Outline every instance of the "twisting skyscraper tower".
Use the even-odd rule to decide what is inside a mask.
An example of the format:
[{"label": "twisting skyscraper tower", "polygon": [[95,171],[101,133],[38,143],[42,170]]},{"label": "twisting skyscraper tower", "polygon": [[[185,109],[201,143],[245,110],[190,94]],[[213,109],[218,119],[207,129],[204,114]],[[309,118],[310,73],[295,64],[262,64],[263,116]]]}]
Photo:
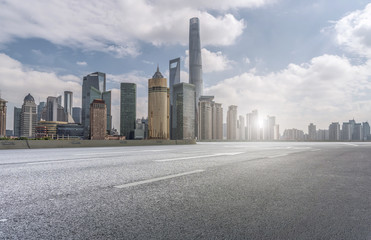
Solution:
[{"label": "twisting skyscraper tower", "polygon": [[[196,17],[190,19],[189,43],[189,83],[195,86],[195,116],[198,116],[198,103],[200,98],[203,94],[202,66],[201,53],[200,34],[199,19]],[[195,128],[195,136],[198,137],[198,120],[196,117]]]},{"label": "twisting skyscraper tower", "polygon": [[204,95],[203,94],[203,89],[202,70],[201,49],[200,40],[200,36],[199,19],[196,17],[190,19],[189,43],[189,83],[190,83],[195,85],[196,93],[196,99],[198,103],[200,96]]}]

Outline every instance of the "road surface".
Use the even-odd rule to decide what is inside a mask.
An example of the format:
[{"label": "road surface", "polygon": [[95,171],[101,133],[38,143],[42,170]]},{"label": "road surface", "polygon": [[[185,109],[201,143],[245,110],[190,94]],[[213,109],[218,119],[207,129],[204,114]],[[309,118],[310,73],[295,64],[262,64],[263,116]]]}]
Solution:
[{"label": "road surface", "polygon": [[199,143],[195,145],[96,148],[5,150],[0,151],[0,239],[371,239],[371,143]]}]

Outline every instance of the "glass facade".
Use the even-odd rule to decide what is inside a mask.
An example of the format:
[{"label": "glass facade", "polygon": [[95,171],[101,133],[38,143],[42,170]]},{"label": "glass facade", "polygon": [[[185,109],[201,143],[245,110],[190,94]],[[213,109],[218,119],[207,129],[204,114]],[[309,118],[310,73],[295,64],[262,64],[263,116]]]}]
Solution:
[{"label": "glass facade", "polygon": [[172,139],[195,139],[195,86],[192,84],[184,83],[174,84],[173,101],[174,105],[172,115],[172,122],[173,120],[172,129]]},{"label": "glass facade", "polygon": [[136,122],[136,84],[134,83],[121,83],[120,88],[120,135],[125,136],[127,140],[128,139],[132,139],[134,138]]}]

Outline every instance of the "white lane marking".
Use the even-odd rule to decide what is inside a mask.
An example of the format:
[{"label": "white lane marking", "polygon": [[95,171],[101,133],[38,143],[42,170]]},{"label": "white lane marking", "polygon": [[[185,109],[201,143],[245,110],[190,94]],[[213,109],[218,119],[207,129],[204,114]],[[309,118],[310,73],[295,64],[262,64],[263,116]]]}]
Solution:
[{"label": "white lane marking", "polygon": [[282,154],[280,155],[268,156],[268,158],[274,158],[286,156],[289,154]]},{"label": "white lane marking", "polygon": [[190,159],[205,158],[209,157],[226,156],[231,156],[241,154],[245,152],[236,152],[234,153],[221,153],[209,155],[195,156],[188,157],[174,158],[169,159],[153,160],[156,162],[165,162],[172,161],[185,160]]},{"label": "white lane marking", "polygon": [[157,152],[168,151],[168,149],[164,149],[166,150],[144,150],[128,151],[114,152],[110,152],[100,153],[102,152],[97,153],[93,153],[77,154],[73,154],[76,156],[80,156],[97,155],[110,155],[119,154],[132,153],[149,152]]},{"label": "white lane marking", "polygon": [[135,182],[125,184],[114,186],[114,188],[118,188],[120,189],[135,186],[144,184],[151,183],[168,179],[179,177],[183,176],[198,173],[206,171],[204,170],[195,170],[193,171],[187,172],[171,175],[146,180]]},{"label": "white lane marking", "polygon": [[352,146],[358,147],[359,145],[354,144],[350,143],[340,143],[342,144]]},{"label": "white lane marking", "polygon": [[8,219],[0,219],[0,222],[4,222],[8,221]]},{"label": "white lane marking", "polygon": [[70,162],[81,161],[88,160],[86,159],[77,159],[73,160],[74,159],[70,160],[62,160],[48,161],[44,161],[36,162],[26,163],[26,165],[31,165],[44,164],[59,163]]}]

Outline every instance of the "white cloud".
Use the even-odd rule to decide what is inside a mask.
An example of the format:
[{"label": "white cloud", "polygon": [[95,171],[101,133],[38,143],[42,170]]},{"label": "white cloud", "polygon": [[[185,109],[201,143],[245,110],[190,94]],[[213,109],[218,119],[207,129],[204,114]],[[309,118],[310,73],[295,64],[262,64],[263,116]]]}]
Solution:
[{"label": "white cloud", "polygon": [[83,61],[77,61],[76,64],[80,66],[87,66],[88,65],[87,62]]},{"label": "white cloud", "polygon": [[[19,38],[42,38],[58,45],[110,53],[117,57],[136,56],[141,53],[138,43],[142,41],[155,45],[170,44],[188,44],[189,19],[196,16],[200,18],[201,28],[201,37],[202,45],[228,45],[233,44],[237,37],[241,35],[245,26],[245,21],[225,12],[231,9],[249,7],[258,7],[274,1],[262,0],[255,0],[245,1],[241,0],[229,1],[190,1],[168,1],[160,0],[148,1],[144,0],[103,2],[98,0],[75,1],[71,0],[61,1],[56,0],[44,1],[39,0],[33,1],[5,0],[0,3],[1,12],[0,17],[0,26],[2,30],[0,34],[0,44],[8,43]],[[208,10],[217,10],[217,15],[210,14]]]},{"label": "white cloud", "polygon": [[[73,91],[74,97],[73,106],[81,106],[81,79],[73,75],[64,75],[60,76],[53,72],[44,72],[23,66],[20,62],[0,52],[0,88],[2,92],[2,97],[8,101],[8,105],[20,107],[23,103],[24,97],[29,93],[33,96],[36,102],[45,101],[48,96],[55,96],[62,95],[65,90]],[[8,129],[13,129],[13,108],[9,108],[7,115],[7,123]],[[17,94],[14,94],[16,89]]]},{"label": "white cloud", "polygon": [[117,83],[128,82],[137,84],[137,88],[145,88],[147,87],[148,79],[152,76],[148,76],[144,74],[146,73],[139,71],[134,71],[129,73],[117,75],[107,74],[107,80],[108,82]]},{"label": "white cloud", "polygon": [[336,22],[335,26],[336,36],[337,42],[348,50],[350,51],[369,58],[371,57],[371,2],[362,10],[358,10],[351,13]]},{"label": "white cloud", "polygon": [[362,121],[369,119],[371,107],[371,99],[367,97],[371,89],[370,79],[371,75],[371,60],[363,65],[352,65],[347,58],[330,55],[324,55],[312,59],[309,63],[300,65],[292,64],[288,65],[286,69],[278,72],[268,74],[263,76],[257,75],[253,72],[245,73],[225,80],[212,87],[205,89],[205,93],[209,95],[215,95],[216,101],[223,103],[225,111],[229,105],[238,105],[238,110],[239,114],[245,114],[254,109],[259,109],[262,113],[276,116],[282,132],[285,128],[297,127],[306,131],[306,126],[311,122],[317,123],[317,127],[326,128],[331,121],[346,121],[356,116]]},{"label": "white cloud", "polygon": [[[201,50],[202,62],[202,67],[203,73],[207,73],[214,72],[223,71],[231,68],[231,64],[233,64],[233,61],[229,60],[225,55],[223,55],[221,51],[216,52],[212,52],[206,49],[207,48],[202,48]],[[186,57],[184,61],[185,68],[189,69],[189,52],[190,51],[186,50]]]}]

